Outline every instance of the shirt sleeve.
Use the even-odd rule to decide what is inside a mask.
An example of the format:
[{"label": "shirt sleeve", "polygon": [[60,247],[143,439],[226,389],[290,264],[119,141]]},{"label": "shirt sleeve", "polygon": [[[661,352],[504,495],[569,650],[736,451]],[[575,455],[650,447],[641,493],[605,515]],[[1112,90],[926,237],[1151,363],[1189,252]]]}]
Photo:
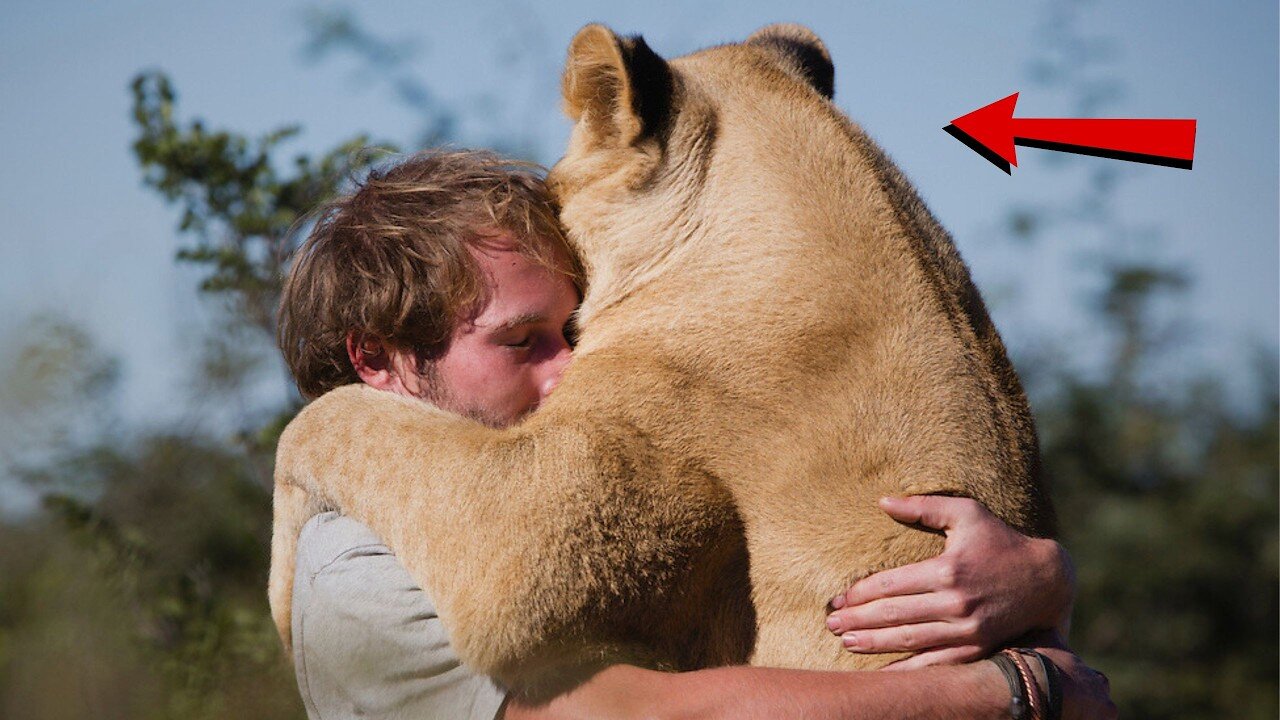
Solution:
[{"label": "shirt sleeve", "polygon": [[[298,576],[295,580],[294,611],[295,666],[304,702],[311,720],[336,720],[355,717],[386,719],[457,718],[469,720],[492,720],[501,708],[505,693],[488,678],[470,671],[457,658],[429,597],[418,587],[386,546],[380,544],[368,529],[348,518],[319,516],[318,526],[300,536]],[[315,549],[325,550],[317,563]]]}]

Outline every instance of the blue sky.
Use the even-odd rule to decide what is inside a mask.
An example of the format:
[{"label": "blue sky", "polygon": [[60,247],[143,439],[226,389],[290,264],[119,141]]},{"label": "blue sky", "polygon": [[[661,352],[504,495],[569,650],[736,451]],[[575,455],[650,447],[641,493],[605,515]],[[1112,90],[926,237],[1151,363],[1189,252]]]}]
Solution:
[{"label": "blue sky", "polygon": [[[421,124],[376,77],[348,59],[306,60],[305,3],[235,0],[200,4],[153,0],[93,2],[9,0],[0,7],[0,280],[0,331],[8,338],[33,313],[53,309],[82,324],[123,363],[122,414],[130,422],[173,418],[202,327],[193,271],[174,265],[176,213],[143,186],[132,156],[127,83],[141,69],[162,68],[177,84],[181,116],[252,134],[299,122],[305,130],[295,149],[320,152],[360,131],[407,145]],[[467,109],[460,130],[467,143],[491,142],[498,127],[539,148],[539,160],[553,162],[569,131],[558,111],[557,75],[566,43],[583,23],[602,20],[621,32],[640,32],[658,52],[669,56],[743,37],[761,25],[780,20],[804,22],[826,40],[837,67],[837,102],[893,155],[955,238],[1013,347],[1047,338],[1069,347],[1087,347],[1091,332],[1084,299],[1092,281],[1084,259],[1101,249],[1089,234],[1065,228],[1028,247],[1001,238],[997,220],[1012,204],[1072,196],[1090,164],[1118,162],[1087,157],[1060,169],[1044,151],[1024,149],[1010,178],[939,130],[950,119],[1020,89],[1019,116],[1064,116],[1074,109],[1065,93],[1030,83],[1027,63],[1037,52],[1046,5],[1020,2],[745,2],[554,3],[482,2],[455,4],[396,1],[360,4],[357,15],[373,33],[419,44],[413,70],[446,102]],[[1094,2],[1083,12],[1082,27],[1114,38],[1119,56],[1108,69],[1128,90],[1106,116],[1197,118],[1199,130],[1194,171],[1131,165],[1113,200],[1125,223],[1159,229],[1155,239],[1135,241],[1133,252],[1163,259],[1187,269],[1197,285],[1187,300],[1168,310],[1197,333],[1180,355],[1226,374],[1239,372],[1249,343],[1278,344],[1277,9],[1273,0],[1238,2]]]}]

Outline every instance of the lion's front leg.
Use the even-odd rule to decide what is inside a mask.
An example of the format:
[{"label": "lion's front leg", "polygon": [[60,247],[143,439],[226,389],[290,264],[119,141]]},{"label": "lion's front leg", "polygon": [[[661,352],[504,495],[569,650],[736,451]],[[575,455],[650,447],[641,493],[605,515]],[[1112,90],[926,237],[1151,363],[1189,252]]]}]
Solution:
[{"label": "lion's front leg", "polygon": [[401,448],[421,445],[421,428],[413,422],[416,415],[441,412],[424,404],[406,405],[396,397],[357,386],[338,389],[305,408],[283,433],[278,443],[273,498],[272,552],[268,596],[274,622],[287,652],[291,650],[292,599],[298,539],[302,528],[311,517],[329,508],[372,518],[394,516],[391,488],[380,487],[403,475],[383,466]]},{"label": "lion's front leg", "polygon": [[[300,488],[324,506],[367,518],[398,518],[404,498],[418,490],[448,486],[443,479],[467,447],[475,447],[475,437],[499,433],[424,403],[356,384],[335,389],[305,407],[280,435],[275,458],[275,485]],[[467,488],[457,488],[457,492],[466,493]]]},{"label": "lion's front leg", "polygon": [[[526,688],[530,670],[571,665],[582,658],[624,657],[630,647],[655,647],[665,637],[660,625],[693,561],[715,546],[733,512],[728,497],[713,481],[663,463],[647,437],[621,416],[550,407],[515,429],[493,430],[424,405],[366,388],[339,388],[304,409],[281,437],[276,483],[300,490],[368,525],[395,553],[407,570],[430,594],[460,656],[470,667]],[[305,497],[281,490],[291,503]]]},{"label": "lion's front leg", "polygon": [[297,545],[300,532],[309,519],[325,508],[304,490],[295,486],[277,483],[273,495],[273,523],[268,597],[273,619],[286,653],[292,652],[291,638],[293,585],[296,566]]},{"label": "lion's front leg", "polygon": [[[575,443],[522,441],[512,432],[490,429],[427,405],[358,385],[335,389],[303,410],[282,434],[277,450],[275,531],[271,591],[274,613],[283,638],[289,633],[288,599],[297,534],[311,512],[321,506],[338,510],[368,525],[395,553],[407,570],[430,593],[460,655],[477,669],[489,672],[518,663],[571,618],[580,617],[583,592],[560,578],[578,576],[579,554],[555,551],[531,568],[528,563],[565,538],[568,501],[591,502],[581,487],[596,485],[583,461],[562,461]],[[581,510],[574,515],[591,519],[596,513]],[[515,602],[494,602],[495,598],[513,598]]]}]

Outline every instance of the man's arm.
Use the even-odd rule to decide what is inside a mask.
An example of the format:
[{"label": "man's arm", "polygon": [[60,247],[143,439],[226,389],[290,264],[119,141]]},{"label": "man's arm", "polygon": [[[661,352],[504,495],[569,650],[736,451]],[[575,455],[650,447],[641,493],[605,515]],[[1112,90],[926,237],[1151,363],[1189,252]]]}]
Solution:
[{"label": "man's arm", "polygon": [[[649,720],[682,720],[686,718],[738,720],[793,718],[820,720],[984,719],[1010,718],[1010,688],[995,665],[986,661],[955,667],[932,667],[902,672],[825,672],[747,667],[727,667],[676,674],[661,673],[628,666],[616,666],[606,669],[576,689],[538,707],[528,707],[513,699],[505,709],[504,720],[599,720],[637,718]],[[1064,720],[1114,720],[1118,712],[1110,700],[1107,679],[1084,665],[1079,659],[1049,638],[1048,645],[1036,648],[1061,669]],[[1046,679],[1037,673],[1036,682],[1041,689],[1046,688]]]},{"label": "man's arm", "polygon": [[964,666],[931,668],[905,673],[851,672],[827,672],[735,666],[672,674],[625,666],[611,666],[580,686],[542,706],[530,707],[513,698],[505,709],[504,720],[599,720],[608,718],[773,720],[780,717],[831,720],[934,718],[1007,719],[1010,693],[1000,672],[991,662]]}]

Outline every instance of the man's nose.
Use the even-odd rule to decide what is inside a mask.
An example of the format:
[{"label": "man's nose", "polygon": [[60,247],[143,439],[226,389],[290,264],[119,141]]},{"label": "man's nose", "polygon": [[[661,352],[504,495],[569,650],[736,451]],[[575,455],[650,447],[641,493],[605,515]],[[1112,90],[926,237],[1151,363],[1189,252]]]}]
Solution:
[{"label": "man's nose", "polygon": [[566,343],[546,364],[546,374],[541,384],[540,391],[540,399],[545,399],[558,385],[564,372],[572,357],[572,350]]}]

